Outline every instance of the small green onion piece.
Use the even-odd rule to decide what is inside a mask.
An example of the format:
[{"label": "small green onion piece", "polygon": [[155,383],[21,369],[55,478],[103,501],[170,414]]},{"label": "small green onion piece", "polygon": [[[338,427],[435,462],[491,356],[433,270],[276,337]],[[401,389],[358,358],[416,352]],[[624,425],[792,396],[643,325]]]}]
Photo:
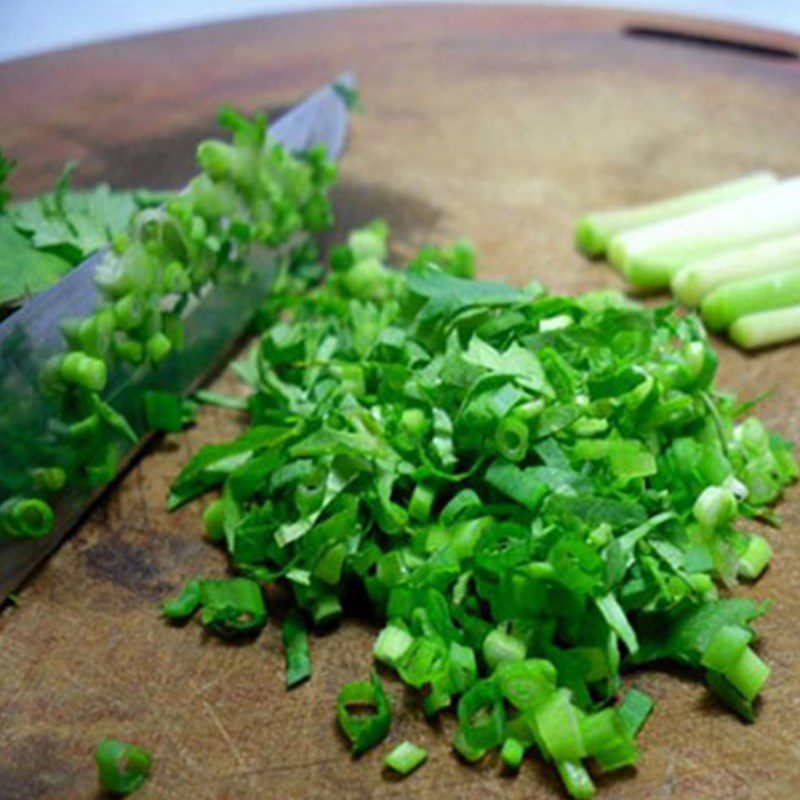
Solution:
[{"label": "small green onion piece", "polygon": [[500,691],[495,682],[488,680],[482,680],[475,683],[463,694],[458,706],[458,716],[460,727],[467,745],[476,750],[484,750],[499,746],[503,742],[506,716]]},{"label": "small green onion piece", "polygon": [[162,608],[163,613],[168,619],[178,621],[186,620],[194,614],[200,606],[201,602],[201,581],[198,579],[191,579],[186,582],[178,597],[164,602]]},{"label": "small green onion piece", "polygon": [[556,767],[566,790],[569,795],[577,800],[588,800],[594,796],[595,792],[595,787],[587,770],[579,761],[556,761]]},{"label": "small green onion piece", "polygon": [[311,609],[312,620],[315,627],[319,629],[329,627],[338,622],[341,617],[343,611],[340,600],[336,595],[330,594],[326,594],[318,597],[314,600]]},{"label": "small green onion piece", "polygon": [[482,748],[474,747],[468,743],[463,729],[459,728],[455,733],[453,739],[453,746],[456,751],[463,759],[469,763],[476,763],[482,759],[488,751],[488,748]]},{"label": "small green onion piece", "polygon": [[223,637],[230,637],[253,634],[262,629],[266,622],[266,611],[261,587],[255,581],[245,578],[232,578],[225,580],[207,580],[201,582],[202,621],[204,626],[213,632]]},{"label": "small green onion piece", "polygon": [[247,398],[236,397],[206,390],[198,390],[194,395],[194,399],[201,404],[211,406],[233,410],[242,411],[247,410]]},{"label": "small green onion piece", "polygon": [[724,676],[737,691],[749,702],[753,701],[763,686],[771,671],[770,667],[749,647],[750,633],[744,628],[734,625],[728,625],[720,627],[709,641],[706,650],[701,659],[703,666]]},{"label": "small green onion piece", "polygon": [[203,514],[203,521],[205,532],[209,540],[216,542],[221,541],[225,538],[224,524],[225,510],[225,506],[222,499],[217,499],[208,505]]},{"label": "small green onion piece", "polygon": [[171,392],[147,390],[143,396],[143,400],[147,427],[153,430],[165,432],[177,432],[183,429],[183,401],[180,396]]},{"label": "small green onion piece", "polygon": [[633,736],[637,735],[654,709],[654,702],[650,696],[636,689],[630,689],[618,708],[619,713],[628,726]]},{"label": "small green onion piece", "polygon": [[[337,716],[340,727],[352,744],[351,751],[356,756],[375,746],[387,736],[391,722],[391,708],[377,673],[373,669],[370,681],[354,681],[343,686],[337,699]],[[361,710],[363,714],[353,713]]]},{"label": "small green onion piece", "polygon": [[114,303],[114,315],[116,326],[119,330],[126,331],[131,330],[141,324],[144,318],[145,310],[145,302],[141,295],[134,293],[130,293]]},{"label": "small green onion piece", "polygon": [[538,731],[548,754],[556,761],[578,761],[587,755],[586,753],[579,725],[579,716],[577,708],[571,703],[569,692],[564,689],[559,689],[535,707],[535,717]]},{"label": "small green onion piece", "polygon": [[415,487],[410,500],[408,508],[409,514],[414,520],[423,523],[429,520],[433,506],[436,497],[436,493],[434,489],[419,482]]},{"label": "small green onion piece", "polygon": [[575,234],[578,248],[587,255],[600,256],[604,254],[612,237],[622,232],[660,222],[748,194],[775,183],[777,178],[770,172],[758,172],[716,186],[644,205],[612,211],[589,214],[579,221]]},{"label": "small green onion piece", "polygon": [[707,530],[712,531],[727,524],[736,516],[738,505],[735,497],[729,489],[716,486],[708,486],[698,497],[693,508],[693,513],[698,522]]},{"label": "small green onion piece", "polygon": [[351,232],[348,237],[348,245],[352,253],[354,261],[359,261],[371,258],[382,260],[386,258],[388,250],[387,249],[388,227],[382,220],[375,220],[369,225]]},{"label": "small green onion piece", "polygon": [[100,430],[100,418],[97,413],[93,413],[83,419],[71,424],[68,429],[68,435],[71,440],[76,441],[85,441],[90,440],[96,437]]},{"label": "small green onion piece", "polygon": [[484,658],[491,669],[495,669],[500,663],[512,661],[521,661],[525,660],[526,650],[525,643],[505,631],[501,628],[497,628],[489,633],[484,640],[482,648]]},{"label": "small green onion piece", "polygon": [[766,568],[772,556],[772,549],[767,539],[760,535],[754,534],[749,537],[745,551],[740,558],[739,563],[739,575],[749,580],[756,580]]},{"label": "small green onion piece", "polygon": [[66,472],[60,467],[43,467],[32,469],[30,473],[34,488],[43,493],[51,493],[59,491],[63,488],[66,482]]},{"label": "small green onion piece", "polygon": [[640,756],[627,721],[619,713],[617,709],[609,708],[586,716],[579,723],[586,753],[595,759],[603,771],[610,771],[637,763]]},{"label": "small green onion piece", "polygon": [[731,326],[728,332],[731,338],[736,344],[745,349],[754,349],[778,344],[800,338],[800,305],[793,305],[788,307],[775,310],[749,314],[739,317]]},{"label": "small green onion piece", "polygon": [[746,722],[753,722],[755,718],[753,703],[741,694],[724,675],[713,670],[708,670],[705,676],[707,684],[712,691],[725,705],[736,713]]},{"label": "small green onion piece", "polygon": [[706,295],[701,304],[701,312],[704,320],[712,330],[720,330],[726,328],[739,318],[751,314],[770,311],[800,303],[800,271],[793,269],[725,284]]},{"label": "small green onion piece", "polygon": [[522,762],[525,753],[525,749],[522,743],[516,739],[512,738],[507,738],[503,744],[501,751],[501,759],[506,766],[513,770],[518,770]]},{"label": "small green onion piece", "polygon": [[341,577],[342,571],[347,555],[347,546],[341,542],[331,546],[323,552],[313,569],[312,575],[319,580],[333,586],[338,585]]},{"label": "small green onion piece", "polygon": [[520,710],[531,708],[554,692],[556,687],[556,669],[550,662],[540,659],[531,659],[523,661],[506,661],[499,664],[496,671],[496,676],[501,693],[507,701]]},{"label": "small green onion piece", "polygon": [[395,668],[411,647],[414,641],[413,637],[404,629],[391,623],[381,631],[374,644],[373,653],[376,660],[389,666]]},{"label": "small green onion piece", "polygon": [[133,364],[138,364],[142,362],[144,358],[144,347],[141,342],[128,338],[119,337],[115,339],[112,346],[115,354],[121,359],[129,362]]},{"label": "small green onion piece", "polygon": [[384,760],[385,765],[399,774],[405,776],[411,773],[424,763],[428,759],[428,754],[427,750],[408,741],[404,741],[387,754]]},{"label": "small green onion piece", "polygon": [[516,462],[520,461],[525,457],[528,448],[529,434],[527,425],[521,420],[512,415],[508,415],[498,423],[495,433],[495,443],[498,453],[509,461]]},{"label": "small green onion piece", "polygon": [[110,738],[102,741],[98,746],[95,753],[95,759],[98,771],[99,781],[103,789],[118,796],[125,796],[133,792],[143,784],[149,775],[152,761],[151,756],[144,750],[134,745]]},{"label": "small green onion piece", "polygon": [[421,409],[412,407],[404,410],[400,419],[398,430],[400,436],[407,449],[413,449],[421,444],[430,426],[430,424],[425,414]]},{"label": "small green onion piece", "polygon": [[43,500],[36,498],[11,498],[0,504],[0,531],[12,538],[24,538],[35,539],[42,538],[50,534],[54,527],[55,516],[49,504]]},{"label": "small green onion piece", "polygon": [[188,292],[191,288],[191,279],[181,263],[177,261],[172,261],[164,268],[164,288],[167,293],[183,293]]},{"label": "small green onion piece", "polygon": [[286,666],[285,681],[287,688],[291,688],[307,680],[311,675],[311,659],[306,629],[301,614],[298,609],[293,609],[287,614],[282,627],[282,634]]},{"label": "small green onion piece", "polygon": [[107,380],[107,371],[105,363],[100,359],[85,354],[81,352],[71,352],[62,357],[60,364],[60,375],[67,382],[82,386],[92,391],[101,391],[105,388]]},{"label": "small green onion piece", "polygon": [[406,652],[397,665],[397,671],[403,681],[412,686],[419,688],[429,683],[438,676],[445,673],[447,668],[448,650],[444,642],[437,638],[427,637],[418,637]]},{"label": "small green onion piece", "polygon": [[158,363],[164,360],[168,356],[172,349],[172,343],[168,337],[161,332],[157,332],[148,338],[145,347],[148,357],[153,363]]},{"label": "small green onion piece", "polygon": [[750,632],[741,626],[727,625],[718,629],[710,639],[700,662],[705,666],[720,672],[725,673],[740,660],[742,655],[747,648],[751,638]]}]

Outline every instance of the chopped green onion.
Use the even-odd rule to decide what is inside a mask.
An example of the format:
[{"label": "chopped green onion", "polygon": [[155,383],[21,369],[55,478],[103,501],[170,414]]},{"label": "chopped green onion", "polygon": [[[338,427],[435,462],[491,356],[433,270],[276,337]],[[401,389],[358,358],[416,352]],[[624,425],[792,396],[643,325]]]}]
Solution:
[{"label": "chopped green onion", "polygon": [[496,671],[496,675],[500,690],[504,698],[519,710],[531,708],[554,692],[556,687],[556,670],[550,662],[542,659],[531,659],[524,661],[504,661],[499,664]]},{"label": "chopped green onion", "polygon": [[630,730],[633,737],[637,735],[645,723],[652,712],[654,707],[654,703],[651,697],[644,693],[636,689],[630,689],[619,707],[619,714],[624,719]]},{"label": "chopped green onion", "polygon": [[538,731],[547,753],[556,761],[577,761],[587,756],[580,728],[580,719],[578,710],[571,702],[569,692],[565,689],[558,689],[535,707],[535,717]]},{"label": "chopped green onion", "polygon": [[719,628],[709,642],[701,660],[703,665],[725,677],[747,702],[754,700],[770,673],[770,668],[747,646],[752,636],[746,629],[734,625],[727,625]]},{"label": "chopped green onion", "polygon": [[43,467],[41,468],[35,468],[31,470],[31,477],[35,488],[42,493],[50,493],[60,491],[64,486],[66,482],[66,473],[61,467]]},{"label": "chopped green onion", "polygon": [[766,568],[770,561],[772,556],[772,549],[766,538],[760,535],[754,534],[749,537],[744,553],[739,558],[739,574],[749,580],[756,580]]},{"label": "chopped green onion", "polygon": [[729,523],[736,515],[738,508],[736,498],[730,490],[722,487],[714,486],[708,486],[698,497],[693,507],[693,513],[696,520],[707,530],[715,530]]},{"label": "chopped green onion", "polygon": [[650,225],[677,217],[755,192],[776,182],[776,177],[770,172],[758,172],[744,177],[726,182],[710,188],[693,192],[645,205],[606,212],[589,214],[580,220],[576,229],[576,241],[580,250],[590,256],[600,256],[605,253],[612,238],[622,232]]},{"label": "chopped green onion", "polygon": [[224,540],[225,534],[224,528],[225,506],[223,499],[217,499],[210,504],[204,511],[203,516],[203,523],[206,534],[210,541],[218,542]]},{"label": "chopped green onion", "polygon": [[595,787],[588,772],[582,764],[578,761],[556,761],[556,767],[566,790],[569,795],[577,800],[588,800],[594,796],[595,792]]},{"label": "chopped green onion", "polygon": [[516,739],[512,738],[507,738],[503,744],[501,751],[501,758],[504,764],[512,770],[518,770],[524,757],[525,749],[522,743]]},{"label": "chopped green onion", "polygon": [[503,457],[513,462],[521,461],[525,456],[527,451],[529,434],[527,424],[513,416],[507,416],[500,421],[495,432],[495,440],[498,453]]},{"label": "chopped green onion", "polygon": [[522,661],[527,653],[525,643],[500,628],[490,632],[484,640],[483,645],[483,655],[490,668],[495,669],[501,662],[516,661]]},{"label": "chopped green onion", "polygon": [[144,750],[134,745],[125,743],[116,739],[109,738],[102,741],[98,746],[95,753],[95,758],[100,783],[104,790],[118,796],[126,796],[142,786],[149,775],[152,761],[151,756]]},{"label": "chopped green onion", "polygon": [[224,580],[206,580],[201,582],[202,623],[206,628],[223,637],[233,637],[257,633],[266,623],[266,611],[261,588],[258,583],[246,578],[232,578]]},{"label": "chopped green onion", "polygon": [[107,379],[107,371],[105,363],[101,360],[80,352],[71,352],[62,358],[60,366],[61,377],[66,381],[93,391],[102,391],[105,387]]},{"label": "chopped green onion", "polygon": [[375,642],[373,652],[376,660],[389,666],[396,668],[411,647],[414,641],[413,637],[405,630],[393,624],[388,624],[381,632]]},{"label": "chopped green onion", "polygon": [[476,763],[482,759],[489,750],[486,748],[480,748],[472,746],[467,740],[464,730],[460,727],[455,733],[453,739],[453,746],[456,751],[463,759],[469,763]]},{"label": "chopped green onion", "polygon": [[291,688],[311,677],[311,660],[306,629],[301,614],[297,609],[293,609],[287,614],[282,627],[283,644],[285,652],[286,668],[286,675],[285,680],[287,688]]},{"label": "chopped green onion", "polygon": [[8,537],[22,539],[26,538],[35,539],[46,537],[51,533],[54,527],[55,519],[52,508],[44,501],[39,499],[11,498],[0,504],[0,533],[5,533]]},{"label": "chopped green onion", "polygon": [[352,753],[357,756],[376,745],[386,737],[391,723],[391,708],[377,673],[373,669],[370,681],[354,681],[343,686],[337,699],[337,713],[339,725],[352,744]]},{"label": "chopped green onion", "polygon": [[187,619],[195,613],[201,604],[201,587],[202,581],[195,579],[187,581],[178,597],[164,602],[162,607],[164,615],[171,620],[182,621]]},{"label": "chopped green onion", "polygon": [[333,625],[338,622],[342,614],[342,607],[339,598],[334,595],[322,595],[315,600],[311,608],[312,619],[314,624],[319,630]]},{"label": "chopped green onion", "polygon": [[462,696],[458,706],[458,718],[465,743],[474,750],[485,750],[501,745],[504,739],[505,713],[501,695],[496,683],[484,679],[473,684]]},{"label": "chopped green onion", "polygon": [[198,390],[194,396],[197,401],[202,404],[224,408],[232,410],[243,411],[247,410],[247,401],[245,398],[235,397],[219,393],[206,390]]},{"label": "chopped green onion", "polygon": [[427,750],[408,741],[404,741],[393,749],[390,753],[385,756],[384,764],[402,776],[406,776],[415,770],[427,760],[428,756]]}]

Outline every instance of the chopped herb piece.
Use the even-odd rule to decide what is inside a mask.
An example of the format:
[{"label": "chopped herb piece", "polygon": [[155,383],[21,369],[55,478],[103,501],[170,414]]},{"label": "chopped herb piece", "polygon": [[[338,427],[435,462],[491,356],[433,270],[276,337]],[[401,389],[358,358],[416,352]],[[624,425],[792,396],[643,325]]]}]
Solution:
[{"label": "chopped herb piece", "polygon": [[140,787],[145,781],[149,775],[152,761],[151,756],[144,750],[134,745],[125,743],[116,739],[109,738],[102,741],[96,749],[95,756],[100,784],[107,791],[118,796],[127,796]]},{"label": "chopped herb piece", "polygon": [[406,776],[415,770],[427,760],[428,756],[427,750],[408,741],[404,741],[385,756],[384,762],[386,766],[403,776]]}]

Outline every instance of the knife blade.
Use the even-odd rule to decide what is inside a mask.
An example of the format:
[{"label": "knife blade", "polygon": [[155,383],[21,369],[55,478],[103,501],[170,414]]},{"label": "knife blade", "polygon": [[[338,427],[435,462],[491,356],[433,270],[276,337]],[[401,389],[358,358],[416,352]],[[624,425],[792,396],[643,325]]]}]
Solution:
[{"label": "knife blade", "polygon": [[[0,324],[0,502],[18,494],[30,468],[40,465],[36,443],[44,441],[55,412],[41,388],[40,374],[47,360],[65,350],[59,323],[66,318],[84,318],[94,311],[100,299],[93,279],[103,253],[94,254],[53,287],[36,296]],[[146,431],[140,400],[142,391],[152,388],[186,395],[198,387],[209,374],[213,373],[244,331],[253,313],[267,294],[280,253],[261,249],[252,253],[250,277],[244,284],[215,284],[184,316],[185,348],[156,369],[119,369],[111,374],[104,399],[126,416],[141,439],[123,450],[118,472],[123,471],[152,435]],[[323,143],[332,159],[337,160],[345,148],[350,114],[341,87],[354,88],[354,77],[349,72],[315,92],[270,125],[270,136],[295,153]],[[45,538],[0,541],[0,602],[5,598],[41,560],[51,553],[105,488],[68,487],[51,503],[57,520],[53,532]]]}]

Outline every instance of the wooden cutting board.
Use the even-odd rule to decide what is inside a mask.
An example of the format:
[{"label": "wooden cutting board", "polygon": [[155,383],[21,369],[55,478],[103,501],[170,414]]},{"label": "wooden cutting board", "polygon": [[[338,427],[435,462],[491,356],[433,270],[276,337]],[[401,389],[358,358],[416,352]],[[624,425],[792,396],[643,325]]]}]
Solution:
[{"label": "wooden cutting board", "polygon": [[[349,66],[357,69],[367,113],[357,119],[336,196],[340,230],[380,214],[391,222],[399,255],[422,243],[469,235],[481,254],[482,273],[524,282],[536,277],[557,291],[575,292],[615,283],[610,270],[586,263],[572,251],[571,226],[583,211],[667,195],[760,168],[800,172],[800,40],[764,32],[602,11],[431,7],[320,13],[258,19],[113,43],[0,66],[0,128],[5,149],[22,162],[12,184],[21,196],[50,186],[65,158],[81,159],[81,181],[109,180],[118,185],[175,186],[191,175],[193,143],[213,130],[214,109],[225,100],[248,110],[286,105]],[[163,509],[167,485],[198,446],[233,435],[241,423],[231,413],[206,411],[194,430],[159,442],[124,476],[60,550],[21,590],[18,608],[7,607],[0,617],[0,796],[5,800],[98,798],[92,753],[99,739],[111,735],[143,744],[154,754],[156,768],[140,800],[252,798],[555,798],[562,795],[549,769],[530,759],[516,778],[503,776],[495,760],[467,768],[450,753],[451,719],[430,728],[397,681],[387,681],[398,711],[389,744],[409,738],[430,748],[430,764],[401,784],[381,774],[382,747],[353,762],[336,728],[332,708],[340,683],[367,675],[374,627],[355,622],[313,642],[314,679],[287,695],[278,627],[272,623],[255,645],[236,647],[205,638],[196,624],[172,630],[160,620],[157,604],[191,575],[223,575],[224,558],[201,538],[200,503],[168,516]],[[659,702],[642,738],[644,757],[639,771],[600,780],[601,798],[684,798],[716,800],[796,797],[800,783],[800,502],[794,489],[784,504],[785,528],[770,534],[776,553],[774,565],[750,595],[776,598],[775,608],[761,623],[763,653],[774,668],[756,725],[745,726],[719,707],[693,675],[647,671],[633,678]],[[747,397],[772,389],[760,410],[770,425],[796,437],[800,412],[800,344],[749,357],[722,346],[721,382]]]}]

